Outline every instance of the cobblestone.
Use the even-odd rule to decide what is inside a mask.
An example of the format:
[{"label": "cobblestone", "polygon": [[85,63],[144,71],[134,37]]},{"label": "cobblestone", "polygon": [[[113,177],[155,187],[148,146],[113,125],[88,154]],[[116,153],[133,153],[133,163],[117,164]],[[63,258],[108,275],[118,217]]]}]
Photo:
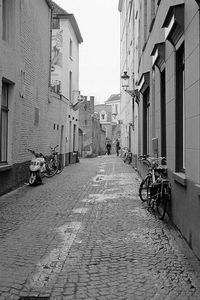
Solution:
[{"label": "cobblestone", "polygon": [[33,296],[48,297],[52,300],[77,299],[95,300],[107,299],[154,300],[159,299],[173,300],[200,299],[200,264],[177,230],[167,221],[161,222],[157,216],[146,209],[146,204],[140,201],[138,195],[139,178],[131,166],[124,164],[119,157],[107,156],[98,158],[81,160],[80,164],[67,166],[62,173],[52,178],[44,180],[44,184],[33,188],[28,186],[19,189],[0,198],[0,300],[17,299],[21,296]]}]

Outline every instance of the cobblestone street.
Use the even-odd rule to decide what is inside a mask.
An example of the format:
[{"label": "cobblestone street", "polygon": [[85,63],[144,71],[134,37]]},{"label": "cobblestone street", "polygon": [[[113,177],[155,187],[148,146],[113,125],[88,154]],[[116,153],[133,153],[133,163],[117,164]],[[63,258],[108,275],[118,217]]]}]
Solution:
[{"label": "cobblestone street", "polygon": [[112,155],[89,159],[83,159],[80,163],[66,167],[62,173],[49,179],[44,179],[44,184],[36,187],[25,186],[0,198],[0,299],[19,299],[25,297],[49,297],[49,299],[85,299],[89,300],[118,299],[173,299],[200,299],[200,264],[178,232],[167,222],[160,221],[154,214],[146,209],[146,204],[141,202],[138,196],[139,177],[130,165],[124,164],[121,158]]}]

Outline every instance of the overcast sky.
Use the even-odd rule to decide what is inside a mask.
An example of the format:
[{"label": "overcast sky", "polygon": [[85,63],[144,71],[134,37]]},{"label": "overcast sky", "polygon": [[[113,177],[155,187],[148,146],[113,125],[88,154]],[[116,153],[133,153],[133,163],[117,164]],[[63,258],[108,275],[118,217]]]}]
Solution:
[{"label": "overcast sky", "polygon": [[120,37],[119,33],[120,29],[120,16],[118,10],[118,0],[53,0],[55,2],[69,13],[73,13],[78,24],[81,34],[83,38],[83,42],[80,46],[80,64],[79,68],[80,72],[79,87],[81,91],[81,94],[89,96],[91,95],[95,96],[96,103],[104,103],[111,94],[116,94],[120,92]]}]

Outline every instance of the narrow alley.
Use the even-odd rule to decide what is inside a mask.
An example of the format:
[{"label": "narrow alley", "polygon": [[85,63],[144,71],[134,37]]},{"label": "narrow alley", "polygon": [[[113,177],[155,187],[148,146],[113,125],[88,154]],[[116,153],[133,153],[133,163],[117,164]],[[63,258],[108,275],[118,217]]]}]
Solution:
[{"label": "narrow alley", "polygon": [[76,299],[98,300],[109,299],[169,299],[200,299],[200,264],[178,232],[166,221],[160,221],[154,213],[147,211],[146,204],[141,202],[138,196],[138,189],[140,178],[131,166],[123,163],[121,158],[112,155],[88,159],[82,159],[79,164],[70,165],[64,169],[62,173],[44,181],[42,185],[35,187],[25,186],[0,198],[0,299],[49,299],[53,300]]}]

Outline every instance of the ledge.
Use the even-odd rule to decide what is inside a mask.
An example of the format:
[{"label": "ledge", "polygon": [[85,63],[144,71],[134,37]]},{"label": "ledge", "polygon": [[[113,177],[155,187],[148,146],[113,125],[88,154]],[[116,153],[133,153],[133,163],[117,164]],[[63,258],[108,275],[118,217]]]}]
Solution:
[{"label": "ledge", "polygon": [[174,180],[175,181],[181,185],[185,187],[187,186],[187,181],[185,173],[179,172],[173,172],[173,176]]},{"label": "ledge", "polygon": [[11,170],[13,166],[8,164],[3,164],[5,165],[0,165],[0,172]]},{"label": "ledge", "polygon": [[196,184],[194,185],[195,191],[200,197],[200,185],[199,184]]}]

